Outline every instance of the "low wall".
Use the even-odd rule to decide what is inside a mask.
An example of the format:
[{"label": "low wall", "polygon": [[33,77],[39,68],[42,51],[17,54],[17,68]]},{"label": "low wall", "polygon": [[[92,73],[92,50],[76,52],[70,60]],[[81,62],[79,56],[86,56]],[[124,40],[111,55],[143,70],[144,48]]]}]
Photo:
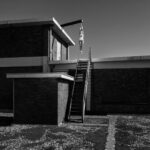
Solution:
[{"label": "low wall", "polygon": [[28,124],[40,123],[40,124],[44,123],[48,124],[49,123],[55,124],[57,121],[57,83],[54,79],[49,81],[46,79],[15,79],[15,88],[14,107],[14,122],[17,123],[30,123]]},{"label": "low wall", "polygon": [[[91,112],[102,113],[112,113],[114,112],[123,113],[123,112],[128,113],[133,112],[131,113],[136,113],[140,110],[144,110],[142,111],[144,112],[145,105],[150,105],[150,100],[149,102],[150,94],[150,69],[146,68],[134,68],[126,69],[128,68],[124,69],[94,69],[92,70],[91,79]],[[143,107],[140,109],[138,108]]]},{"label": "low wall", "polygon": [[71,79],[65,78],[68,76],[53,77],[55,76],[47,77],[50,74],[44,74],[46,75],[40,74],[26,74],[23,76],[22,74],[18,75],[17,74],[15,75],[11,74],[7,77],[9,78],[13,78],[13,89],[14,95],[13,93],[14,113],[14,123],[33,124],[54,124],[56,125],[61,123],[65,120],[66,110],[68,99],[68,91],[69,86],[68,81],[73,79],[72,77],[68,77]]}]

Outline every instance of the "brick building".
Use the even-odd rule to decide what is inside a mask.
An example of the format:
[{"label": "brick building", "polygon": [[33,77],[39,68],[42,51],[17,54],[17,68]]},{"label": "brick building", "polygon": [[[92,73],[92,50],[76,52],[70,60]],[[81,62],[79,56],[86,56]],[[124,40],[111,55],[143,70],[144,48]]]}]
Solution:
[{"label": "brick building", "polygon": [[6,77],[6,73],[30,73],[51,72],[51,68],[49,66],[49,62],[52,61],[64,60],[64,61],[69,59],[69,46],[73,46],[75,44],[73,41],[54,18],[50,19],[28,20],[4,21],[0,22],[0,79],[1,84],[0,87],[0,99],[1,103],[0,105],[0,109],[12,109],[12,80],[8,80]]},{"label": "brick building", "polygon": [[[4,21],[0,22],[0,47],[1,45],[0,54],[0,83],[1,81],[0,90],[0,109],[13,109],[13,86],[12,80],[6,78],[6,75],[12,73],[41,73],[60,72],[64,72],[73,76],[76,68],[77,60],[69,60],[69,47],[75,45],[74,41],[70,37],[54,18],[50,19],[9,21]],[[86,103],[86,111],[93,114],[114,113],[135,113],[140,112],[149,113],[149,109],[150,85],[150,56],[141,56],[139,57],[121,57],[117,58],[95,59],[93,57],[92,62],[91,75],[89,81],[88,91],[88,95]],[[51,84],[54,88],[53,84],[56,85],[56,82],[51,82]],[[40,80],[41,84],[46,82],[44,80]],[[42,88],[46,88],[41,86],[40,86]]]},{"label": "brick building", "polygon": [[[89,84],[89,89],[86,108],[87,112],[94,114],[121,113],[149,113],[150,100],[150,56],[131,56],[129,57],[119,57],[105,58],[101,59],[95,58],[92,59],[92,63],[91,76]],[[58,64],[57,62],[52,62],[55,67],[54,71],[61,71],[65,71],[70,70],[72,73],[74,69],[77,62],[69,61],[71,62]]]}]

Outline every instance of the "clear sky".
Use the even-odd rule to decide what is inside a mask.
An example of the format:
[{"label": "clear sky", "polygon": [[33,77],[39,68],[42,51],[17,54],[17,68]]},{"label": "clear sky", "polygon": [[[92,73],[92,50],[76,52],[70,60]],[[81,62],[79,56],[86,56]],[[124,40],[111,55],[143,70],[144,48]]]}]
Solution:
[{"label": "clear sky", "polygon": [[[110,57],[124,56],[143,55],[150,55],[150,0],[0,0],[0,20],[7,20],[31,18],[39,18],[43,17],[47,18],[55,17],[60,24],[78,19],[83,19],[84,23],[85,41],[85,50],[92,46],[92,56],[97,58]],[[76,43],[76,47],[70,49],[71,58],[75,58],[77,55],[78,49],[79,25],[75,25],[65,28],[65,29]]]}]

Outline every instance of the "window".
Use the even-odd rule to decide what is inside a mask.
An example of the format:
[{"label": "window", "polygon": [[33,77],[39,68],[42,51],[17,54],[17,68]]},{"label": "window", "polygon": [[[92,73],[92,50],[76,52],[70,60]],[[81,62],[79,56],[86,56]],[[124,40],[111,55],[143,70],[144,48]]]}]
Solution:
[{"label": "window", "polygon": [[66,46],[62,43],[65,43],[63,42],[59,39],[58,35],[57,35],[54,33],[52,33],[52,58],[51,56],[52,61],[56,61],[67,60],[66,54],[67,50]]}]

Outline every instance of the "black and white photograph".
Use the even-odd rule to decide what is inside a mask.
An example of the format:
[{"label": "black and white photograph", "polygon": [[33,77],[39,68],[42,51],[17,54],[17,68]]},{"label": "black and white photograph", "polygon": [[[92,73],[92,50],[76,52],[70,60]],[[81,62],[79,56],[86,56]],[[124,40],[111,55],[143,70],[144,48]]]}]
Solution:
[{"label": "black and white photograph", "polygon": [[0,150],[150,150],[150,0],[0,0]]}]

